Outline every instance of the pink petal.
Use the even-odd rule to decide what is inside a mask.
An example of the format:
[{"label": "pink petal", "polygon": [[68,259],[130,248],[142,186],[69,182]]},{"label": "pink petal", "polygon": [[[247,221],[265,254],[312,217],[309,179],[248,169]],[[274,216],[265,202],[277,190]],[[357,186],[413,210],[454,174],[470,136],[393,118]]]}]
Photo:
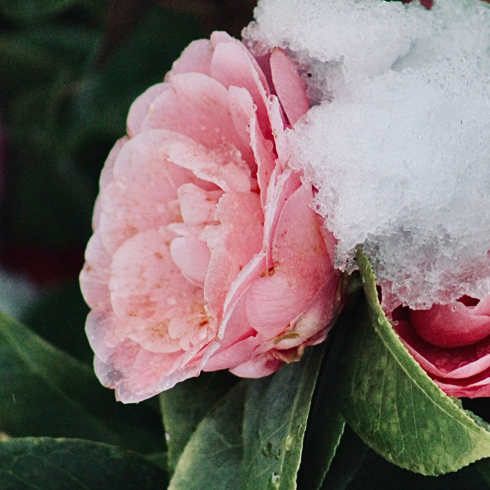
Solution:
[{"label": "pink petal", "polygon": [[85,264],[80,276],[80,285],[85,300],[90,307],[96,309],[108,309],[110,305],[110,295],[108,286],[108,282],[110,275],[110,267],[111,257],[104,248],[99,232],[95,232],[87,244],[87,248],[85,254]]},{"label": "pink petal", "polygon": [[179,216],[179,209],[172,206],[172,201],[177,200],[177,187],[196,178],[191,172],[168,161],[165,157],[165,148],[169,140],[174,140],[180,136],[163,130],[151,130],[140,134],[126,143],[119,154],[114,167],[114,180],[101,191],[100,198],[100,231],[103,243],[109,253],[114,253],[123,242],[137,232],[159,227],[177,220]]},{"label": "pink petal", "polygon": [[290,156],[287,137],[285,132],[283,115],[279,100],[274,94],[269,97],[269,116],[272,129],[272,134],[274,139],[276,152],[277,152],[279,163],[281,165],[281,169],[284,169],[285,164],[287,163]]},{"label": "pink petal", "polygon": [[172,80],[173,76],[184,73],[199,73],[210,76],[210,69],[213,51],[213,47],[210,40],[201,40],[193,41],[183,52],[177,61],[173,62],[172,70],[166,75],[165,80],[170,81]]},{"label": "pink petal", "polygon": [[182,137],[178,139],[169,140],[165,145],[165,151],[168,161],[174,163],[180,167],[191,170],[195,176],[213,183],[225,190],[235,190],[241,192],[246,192],[250,191],[252,182],[248,165],[242,160],[239,154],[226,148],[221,148],[215,151],[209,149],[199,144],[188,138]]},{"label": "pink petal", "polygon": [[253,58],[241,42],[235,41],[236,42],[221,43],[216,46],[212,59],[211,70],[212,77],[221,83],[227,88],[232,86],[245,88],[250,94],[257,107],[257,115],[260,127],[265,134],[270,134],[270,127],[267,109],[267,98],[269,92],[266,80],[259,66],[254,62]]},{"label": "pink petal", "polygon": [[[170,251],[170,237],[163,231],[149,230],[138,234],[125,242],[115,254],[111,266],[112,275],[109,284],[113,309],[117,317],[130,317],[132,322],[118,326],[118,336],[125,336],[137,342],[151,352],[167,352],[174,349],[177,344],[184,350],[196,352],[215,337],[216,322],[207,314],[202,289],[191,284],[182,274],[180,269],[173,261]],[[177,335],[175,319],[186,325],[187,329],[182,335]],[[133,257],[139,257],[136,262]]]},{"label": "pink petal", "polygon": [[249,361],[255,356],[253,354],[258,344],[257,340],[252,336],[250,336],[233,344],[225,349],[217,351],[207,362],[203,370],[209,372],[226,369],[233,369]]},{"label": "pink petal", "polygon": [[108,363],[104,363],[96,357],[94,365],[97,376],[105,386],[116,389],[116,399],[125,403],[136,403],[171,388],[179,382],[199,374],[201,366],[197,363],[181,366],[178,355],[161,355],[148,352],[142,349],[136,344],[126,343],[119,346]]},{"label": "pink petal", "polygon": [[130,108],[127,120],[127,132],[129,136],[134,137],[142,131],[142,123],[146,117],[151,111],[150,107],[154,100],[164,91],[170,89],[170,84],[166,83],[159,83],[149,88],[134,101]]},{"label": "pink petal", "polygon": [[253,352],[258,345],[255,337],[256,333],[249,325],[245,312],[244,303],[243,296],[234,309],[233,314],[227,323],[223,338],[217,351],[211,357],[206,364],[204,371],[213,371],[232,368],[247,361],[253,357]]},{"label": "pink petal", "polygon": [[178,237],[173,240],[170,247],[172,257],[175,263],[181,270],[183,275],[192,283],[198,286],[203,287],[209,264],[210,258],[210,252],[207,244],[196,238]]},{"label": "pink petal", "polygon": [[87,317],[86,330],[87,338],[96,356],[106,363],[113,353],[116,346],[122,342],[114,335],[115,318],[112,312],[92,310]]},{"label": "pink petal", "polygon": [[267,189],[275,164],[276,157],[273,144],[270,140],[266,139],[259,126],[256,114],[255,106],[249,92],[242,88],[237,88],[232,86],[229,90],[230,96],[230,105],[234,122],[239,134],[246,134],[249,144],[253,152],[253,160],[256,165],[250,169],[256,173],[261,196],[262,207],[265,209],[267,194]]},{"label": "pink petal", "polygon": [[318,292],[330,278],[333,270],[323,239],[315,212],[309,206],[312,195],[311,188],[303,185],[288,199],[283,209],[275,231],[272,246],[273,269],[264,272],[250,287],[247,293],[246,311],[250,324],[259,332],[270,338],[275,337],[285,330],[289,323],[307,308]]},{"label": "pink petal", "polygon": [[104,188],[110,183],[111,183],[114,177],[113,172],[115,163],[122,149],[125,145],[130,139],[127,137],[123,137],[118,140],[113,147],[108,156],[103,167],[99,181],[100,189]]},{"label": "pink petal", "polygon": [[265,341],[264,338],[248,325],[248,320],[245,315],[243,324],[249,328],[247,331],[245,327],[241,328],[245,332],[243,336],[232,340],[234,334],[236,334],[234,326],[235,322],[233,316],[228,323],[225,333],[225,337],[221,343],[219,348],[208,361],[204,369],[206,371],[214,371],[224,369],[232,369],[253,359],[262,355],[266,351],[271,349],[266,349],[262,351],[260,349]]},{"label": "pink petal", "polygon": [[293,320],[285,331],[268,344],[265,341],[258,351],[263,352],[270,349],[281,350],[288,350],[303,345],[314,345],[323,341],[339,312],[341,303],[338,293],[339,280],[341,275],[339,271],[335,270],[313,299],[308,307],[303,311]]},{"label": "pink petal", "polygon": [[236,42],[234,38],[224,31],[215,31],[211,34],[210,39],[211,43],[214,49],[215,48],[221,43]]},{"label": "pink petal", "polygon": [[223,195],[217,207],[216,217],[220,224],[212,227],[208,227],[206,231],[206,240],[211,252],[211,258],[209,266],[209,270],[204,289],[209,311],[220,317],[223,312],[224,303],[227,292],[239,273],[250,261],[255,253],[259,252],[262,246],[263,226],[263,217],[259,196],[254,193],[243,193],[231,192]]},{"label": "pink petal", "polygon": [[428,310],[410,310],[410,319],[414,328],[423,339],[436,346],[445,347],[456,347],[473,344],[485,338],[490,335],[490,316],[486,315],[478,315],[474,313],[474,309],[459,302],[455,302],[448,305],[435,305]]},{"label": "pink petal", "polygon": [[299,75],[295,66],[291,60],[282,49],[277,49],[272,52],[270,59],[271,73],[275,89],[278,97],[289,121],[292,127],[309,109],[309,103],[306,94],[305,86]]},{"label": "pink petal", "polygon": [[284,362],[275,358],[268,353],[266,353],[240,365],[230,370],[235,375],[246,378],[258,378],[270,375],[279,369],[284,363]]},{"label": "pink petal", "polygon": [[185,223],[190,226],[206,225],[215,223],[215,214],[218,201],[222,194],[222,191],[207,191],[194,184],[188,183],[179,187],[178,191],[178,195],[182,217]]},{"label": "pink petal", "polygon": [[489,295],[480,301],[478,303],[474,308],[470,309],[469,310],[470,313],[474,315],[486,315],[490,317],[490,295]]},{"label": "pink petal", "polygon": [[250,148],[242,143],[242,139],[237,133],[229,110],[230,106],[228,92],[222,84],[211,78],[199,73],[189,73],[172,76],[171,89],[163,92],[154,100],[150,107],[150,111],[144,120],[142,126],[142,131],[154,128],[166,129],[180,133],[211,149],[217,150],[225,149],[229,152],[237,149],[244,157],[250,154]]},{"label": "pink petal", "polygon": [[474,377],[462,380],[446,379],[439,379],[435,378],[434,380],[444,392],[451,396],[458,397],[466,397],[470,398],[485,397],[490,397],[490,368]]},{"label": "pink petal", "polygon": [[267,197],[266,201],[267,205],[265,211],[264,238],[263,242],[267,260],[267,269],[272,268],[273,263],[272,256],[272,240],[283,209],[287,201],[296,190],[302,185],[298,174],[289,170],[282,172],[279,167],[275,167],[271,176],[267,190]]},{"label": "pink petal", "polygon": [[[245,302],[245,294],[250,285],[255,279],[266,267],[266,259],[265,255],[262,251],[255,254],[243,269],[241,269],[237,276],[232,282],[227,292],[223,307],[223,313],[220,327],[217,338],[222,339],[220,343],[221,347],[229,345],[237,340],[237,335],[234,329],[239,321],[247,331],[251,328],[248,322],[244,308]],[[228,329],[228,322],[232,322],[234,326]],[[255,330],[252,335],[256,335]]]},{"label": "pink petal", "polygon": [[[124,145],[129,141],[129,137],[123,137],[117,141],[109,154],[103,167],[99,181],[100,188],[101,192],[105,187],[112,182],[114,178],[113,171],[116,159]],[[92,226],[95,231],[98,228],[100,223],[101,205],[100,193],[95,203],[92,222]]]},{"label": "pink petal", "polygon": [[485,339],[473,345],[453,348],[444,348],[431,345],[420,338],[412,327],[409,322],[401,320],[395,327],[396,332],[400,335],[405,344],[412,355],[422,367],[427,372],[432,376],[443,378],[463,379],[476,375],[490,367],[490,339]]}]

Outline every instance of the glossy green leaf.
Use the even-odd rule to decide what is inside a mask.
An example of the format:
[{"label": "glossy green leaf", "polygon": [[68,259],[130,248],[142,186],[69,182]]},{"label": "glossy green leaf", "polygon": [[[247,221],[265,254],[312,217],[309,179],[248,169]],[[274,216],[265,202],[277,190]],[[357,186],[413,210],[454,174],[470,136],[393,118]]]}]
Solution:
[{"label": "glossy green leaf", "polygon": [[54,490],[128,490],[132,489],[145,490],[163,490],[167,484],[167,475],[159,467],[141,455],[112,446],[80,440],[41,438],[11,439],[0,443],[0,489],[5,490],[22,490],[31,489]]},{"label": "glossy green leaf", "polygon": [[219,490],[242,489],[242,462],[243,452],[242,431],[244,404],[248,383],[247,381],[242,381],[237,385],[222,399],[222,403],[210,414],[201,421],[186,447],[180,458],[168,490]]},{"label": "glossy green leaf", "polygon": [[325,346],[325,343],[306,350],[302,360],[283,367],[275,374],[254,381],[250,386],[246,401],[244,423],[244,471],[247,490],[287,490],[296,488],[297,473],[300,465],[303,443],[311,402]]},{"label": "glossy green leaf", "polygon": [[360,251],[357,259],[367,299],[361,301],[350,323],[352,327],[349,333],[350,342],[346,345],[338,385],[342,414],[349,424],[369,446],[388,460],[402,467],[427,475],[436,475],[458,470],[476,460],[490,455],[490,435],[483,422],[462,409],[458,401],[445,395],[409,354],[384,314],[378,301],[375,276],[367,259]]},{"label": "glossy green leaf", "polygon": [[17,0],[13,1],[9,0],[0,0],[0,10],[5,16],[19,21],[28,22],[37,20],[58,12],[70,6],[80,2],[80,0]]},{"label": "glossy green leaf", "polygon": [[171,468],[175,468],[185,446],[201,421],[210,409],[236,382],[237,378],[227,372],[222,371],[214,373],[202,373],[198,378],[190,379],[178,384],[173,388],[160,394],[159,397],[169,456],[169,464]]},{"label": "glossy green leaf", "polygon": [[163,433],[158,430],[158,415],[142,406],[126,407],[115,402],[113,392],[102,387],[90,367],[57,350],[31,332],[26,326],[0,313],[0,431],[14,437],[35,436],[82,438],[114,444],[143,452],[160,451],[164,448]]}]

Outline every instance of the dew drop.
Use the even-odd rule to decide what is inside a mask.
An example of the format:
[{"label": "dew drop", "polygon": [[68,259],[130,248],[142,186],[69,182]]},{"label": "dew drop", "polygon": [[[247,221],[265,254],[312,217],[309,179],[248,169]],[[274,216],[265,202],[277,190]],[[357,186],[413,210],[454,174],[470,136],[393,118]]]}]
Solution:
[{"label": "dew drop", "polygon": [[280,475],[276,473],[272,473],[270,482],[271,484],[271,489],[275,490],[279,488],[280,480]]}]

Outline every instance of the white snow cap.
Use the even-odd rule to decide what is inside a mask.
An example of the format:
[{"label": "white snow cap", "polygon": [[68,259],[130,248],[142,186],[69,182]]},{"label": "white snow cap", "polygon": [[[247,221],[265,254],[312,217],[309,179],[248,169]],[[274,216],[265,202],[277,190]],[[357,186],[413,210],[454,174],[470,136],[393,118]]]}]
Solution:
[{"label": "white snow cap", "polygon": [[256,20],[243,33],[253,49],[260,50],[282,47],[296,59],[305,72],[309,95],[315,105],[290,133],[293,166],[304,171],[305,178],[318,189],[314,205],[338,240],[337,265],[348,270],[357,245],[361,244],[372,262],[382,288],[384,308],[390,309],[401,303],[417,308],[426,308],[435,303],[448,303],[466,294],[481,299],[490,293],[490,83],[490,6],[479,0],[435,0],[432,10],[427,10],[417,2],[406,4],[373,0],[260,0],[255,12]]}]

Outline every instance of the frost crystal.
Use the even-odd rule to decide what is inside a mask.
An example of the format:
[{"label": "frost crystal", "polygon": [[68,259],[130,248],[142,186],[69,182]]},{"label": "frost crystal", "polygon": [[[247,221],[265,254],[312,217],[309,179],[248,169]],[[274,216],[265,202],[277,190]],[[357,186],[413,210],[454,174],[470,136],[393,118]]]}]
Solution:
[{"label": "frost crystal", "polygon": [[338,266],[348,269],[356,246],[361,243],[374,265],[383,291],[384,306],[390,308],[400,303],[420,308],[451,301],[465,294],[481,298],[490,290],[490,97],[490,6],[478,0],[436,0],[430,12],[416,2],[408,4],[375,0],[301,0],[261,0],[256,10],[256,21],[246,29],[245,36],[255,49],[284,48],[297,60],[307,75],[309,95],[315,105],[291,132],[293,163],[318,190],[314,204],[338,240]]}]

